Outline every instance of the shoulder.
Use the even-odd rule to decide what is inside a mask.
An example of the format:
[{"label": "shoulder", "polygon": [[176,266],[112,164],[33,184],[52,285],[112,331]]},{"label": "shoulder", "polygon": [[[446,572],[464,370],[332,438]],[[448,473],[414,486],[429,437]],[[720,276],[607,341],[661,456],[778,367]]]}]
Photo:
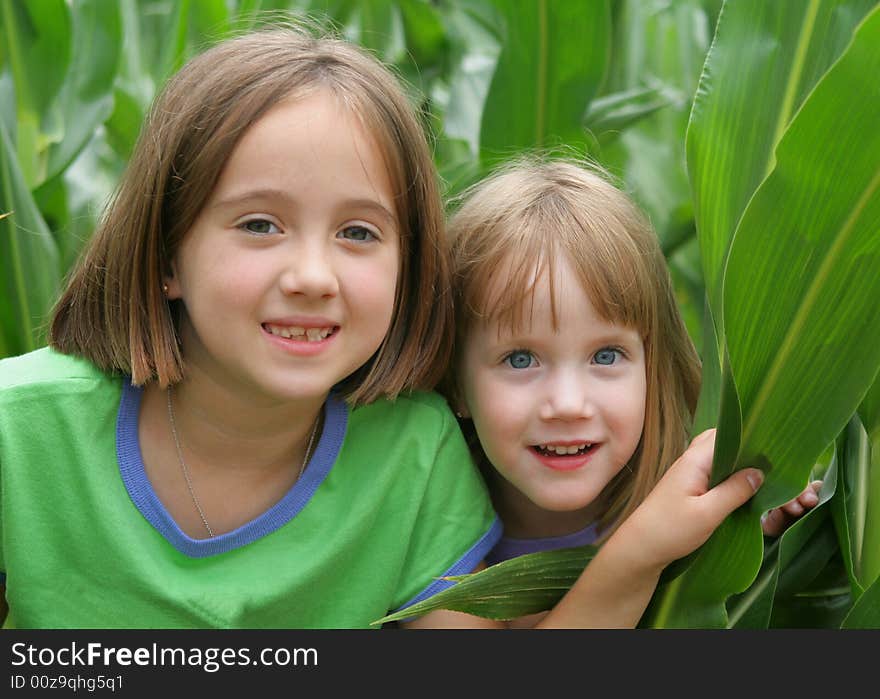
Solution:
[{"label": "shoulder", "polygon": [[457,428],[457,423],[445,398],[436,392],[416,391],[398,396],[395,400],[381,399],[364,406],[359,406],[351,411],[352,426],[376,426],[381,425],[384,430],[394,427],[401,429],[415,429],[423,432],[434,432],[440,434]]},{"label": "shoulder", "polygon": [[18,396],[26,394],[61,392],[111,381],[111,377],[104,373],[89,361],[80,357],[66,355],[47,347],[45,347],[25,354],[0,360],[0,396]]}]

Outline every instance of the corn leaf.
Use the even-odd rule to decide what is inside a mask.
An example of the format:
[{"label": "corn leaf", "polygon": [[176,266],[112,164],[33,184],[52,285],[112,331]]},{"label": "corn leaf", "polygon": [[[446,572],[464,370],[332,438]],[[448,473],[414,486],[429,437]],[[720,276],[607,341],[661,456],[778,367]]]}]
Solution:
[{"label": "corn leaf", "polygon": [[[794,497],[804,486],[815,461],[859,406],[880,366],[880,305],[880,276],[875,273],[880,263],[880,133],[871,126],[880,122],[880,99],[873,71],[880,70],[880,7],[860,25],[849,48],[814,89],[787,130],[776,151],[776,167],[754,196],[734,236],[724,280],[724,330],[739,407],[723,399],[718,441],[722,446],[732,441],[727,432],[740,433],[738,452],[716,445],[713,483],[742,467],[757,466],[766,472],[765,483],[752,500],[724,523],[701,550],[693,565],[657,603],[663,624],[720,626],[725,622],[724,599],[744,589],[739,582],[753,580],[761,564],[759,514]],[[834,148],[816,148],[832,131],[835,135]]]},{"label": "corn leaf", "polygon": [[842,475],[841,495],[834,501],[834,516],[842,553],[851,585],[853,598],[858,599],[880,574],[876,549],[878,537],[877,511],[880,506],[880,469],[878,463],[876,443],[873,444],[858,415],[854,415],[844,432],[838,449]]},{"label": "corn leaf", "polygon": [[848,629],[880,629],[880,579],[877,579],[861,596],[844,619],[841,628]]},{"label": "corn leaf", "polygon": [[552,2],[548,0],[537,0],[529,3],[496,3],[504,19],[505,36],[482,116],[480,140],[482,160],[489,163],[507,157],[520,150],[541,147],[565,146],[585,152],[588,140],[583,129],[583,117],[588,104],[598,92],[605,78],[610,51],[611,23],[609,2],[597,0],[588,4]]},{"label": "corn leaf", "polygon": [[836,461],[832,455],[832,463],[825,475],[818,505],[798,520],[779,537],[765,548],[763,564],[753,583],[744,592],[729,599],[727,604],[728,628],[764,629],[769,626],[777,595],[788,596],[806,587],[817,575],[837,549],[836,538],[830,526],[830,511],[826,504],[832,497],[836,489]]},{"label": "corn leaf", "polygon": [[0,221],[0,271],[2,275],[2,296],[0,300],[0,344],[6,356],[23,353],[43,344],[44,330],[42,323],[54,300],[60,280],[57,247],[33,200],[17,162],[13,145],[7,135],[5,126],[0,119],[0,213],[6,214]]},{"label": "corn leaf", "polygon": [[510,619],[549,609],[559,600],[578,578],[597,550],[593,545],[525,555],[496,564],[476,573],[448,578],[457,581],[455,585],[425,600],[398,611],[374,622],[380,624],[422,615],[428,612],[440,609],[455,610],[493,619]]},{"label": "corn leaf", "polygon": [[70,69],[52,109],[58,116],[60,133],[49,149],[45,180],[50,179],[65,169],[93,136],[97,127],[109,117],[113,110],[113,83],[118,70],[122,44],[120,11],[117,5],[96,0],[83,0],[74,5],[71,11],[73,48]]},{"label": "corn leaf", "polygon": [[0,4],[7,55],[15,87],[17,129],[14,142],[21,172],[29,187],[34,187],[46,179],[47,152],[51,143],[60,139],[58,127],[49,108],[62,86],[70,61],[70,12],[64,0],[46,0],[39,4],[25,2],[21,0],[8,0]]},{"label": "corn leaf", "polygon": [[875,0],[811,0],[803,2],[767,2],[763,0],[739,0],[725,3],[718,20],[715,39],[709,51],[694,101],[686,140],[687,158],[706,286],[716,323],[720,328],[722,274],[729,245],[741,217],[755,190],[774,167],[774,152],[787,127],[811,89],[848,44],[855,26],[875,4]]}]

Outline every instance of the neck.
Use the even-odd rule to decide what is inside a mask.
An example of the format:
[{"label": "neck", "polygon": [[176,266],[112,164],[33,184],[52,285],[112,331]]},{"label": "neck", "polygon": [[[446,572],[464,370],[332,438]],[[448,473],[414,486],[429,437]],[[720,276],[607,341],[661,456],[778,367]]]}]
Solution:
[{"label": "neck", "polygon": [[[209,464],[214,468],[256,469],[261,470],[276,468],[288,469],[304,455],[307,442],[318,419],[326,396],[300,400],[273,400],[261,399],[209,380],[205,376],[194,371],[188,373],[187,378],[173,387],[173,405],[176,427],[192,460],[197,463]],[[152,383],[146,390],[156,392],[154,399],[162,405],[166,403],[166,393]]]},{"label": "neck", "polygon": [[490,488],[494,506],[504,524],[505,535],[515,538],[527,539],[562,536],[580,531],[598,519],[602,512],[601,504],[595,501],[580,509],[563,511],[556,511],[545,509],[534,503],[517,488],[494,471],[490,477]]}]

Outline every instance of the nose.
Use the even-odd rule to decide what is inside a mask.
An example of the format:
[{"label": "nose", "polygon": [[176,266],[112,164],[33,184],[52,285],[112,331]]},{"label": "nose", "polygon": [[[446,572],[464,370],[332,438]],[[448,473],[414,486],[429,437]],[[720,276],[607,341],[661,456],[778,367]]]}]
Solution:
[{"label": "nose", "polygon": [[303,240],[286,252],[287,257],[280,278],[280,285],[284,295],[302,295],[315,298],[327,298],[335,296],[339,290],[339,281],[331,251],[320,238],[314,237],[310,239],[303,235]]},{"label": "nose", "polygon": [[595,415],[596,410],[590,387],[589,378],[572,368],[554,370],[548,377],[539,413],[542,420],[571,420],[586,419]]}]

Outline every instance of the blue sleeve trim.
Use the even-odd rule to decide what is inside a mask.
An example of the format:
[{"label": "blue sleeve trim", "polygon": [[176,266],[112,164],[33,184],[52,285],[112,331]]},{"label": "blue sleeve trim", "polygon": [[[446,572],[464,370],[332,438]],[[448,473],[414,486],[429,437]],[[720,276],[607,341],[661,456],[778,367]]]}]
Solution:
[{"label": "blue sleeve trim", "polygon": [[0,572],[0,585],[5,585],[6,580],[6,576],[5,572]]},{"label": "blue sleeve trim", "polygon": [[[496,516],[490,528],[453,566],[443,573],[441,577],[460,575],[472,572],[477,565],[486,558],[487,554],[497,543],[501,537],[503,528],[500,519]],[[437,579],[426,588],[395,611],[399,611],[428,598],[441,591],[454,585],[456,581]]]}]

